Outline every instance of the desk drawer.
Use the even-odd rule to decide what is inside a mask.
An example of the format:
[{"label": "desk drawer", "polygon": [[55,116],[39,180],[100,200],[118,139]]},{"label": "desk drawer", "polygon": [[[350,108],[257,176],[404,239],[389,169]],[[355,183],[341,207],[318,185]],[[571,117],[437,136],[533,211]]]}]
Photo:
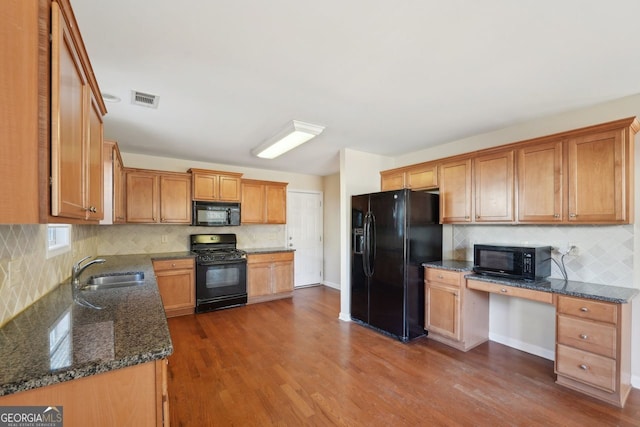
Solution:
[{"label": "desk drawer", "polygon": [[615,324],[617,323],[617,306],[616,304],[597,301],[581,298],[577,298],[559,295],[557,299],[557,307],[558,313],[567,314],[578,317],[593,320]]},{"label": "desk drawer", "polygon": [[563,344],[611,358],[615,358],[616,354],[616,330],[615,326],[601,323],[596,323],[592,321],[584,320],[562,315],[558,315],[557,339],[558,343]]},{"label": "desk drawer", "polygon": [[558,343],[556,357],[556,372],[561,375],[564,375],[593,386],[608,392],[614,392],[616,384],[616,365],[615,360],[560,344]]},{"label": "desk drawer", "polygon": [[460,273],[458,272],[447,270],[432,268],[426,268],[425,278],[426,280],[446,284],[453,286],[460,287]]},{"label": "desk drawer", "polygon": [[553,295],[548,292],[538,291],[511,286],[468,279],[467,282],[467,288],[487,292],[499,294],[508,296],[517,297],[549,304],[553,304]]}]

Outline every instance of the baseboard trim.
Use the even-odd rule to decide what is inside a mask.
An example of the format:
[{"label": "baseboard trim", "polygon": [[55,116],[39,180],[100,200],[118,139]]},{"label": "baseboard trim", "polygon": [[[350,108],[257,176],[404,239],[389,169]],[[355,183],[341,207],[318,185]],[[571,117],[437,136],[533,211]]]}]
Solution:
[{"label": "baseboard trim", "polygon": [[489,338],[490,340],[537,356],[550,360],[555,360],[555,355],[553,350],[548,350],[548,349],[508,337],[493,333],[489,333]]},{"label": "baseboard trim", "polygon": [[340,284],[327,281],[323,281],[322,283],[326,286],[337,290],[341,290],[341,288]]},{"label": "baseboard trim", "polygon": [[339,316],[339,320],[347,322],[351,322],[352,320],[350,314],[346,313],[340,312]]}]

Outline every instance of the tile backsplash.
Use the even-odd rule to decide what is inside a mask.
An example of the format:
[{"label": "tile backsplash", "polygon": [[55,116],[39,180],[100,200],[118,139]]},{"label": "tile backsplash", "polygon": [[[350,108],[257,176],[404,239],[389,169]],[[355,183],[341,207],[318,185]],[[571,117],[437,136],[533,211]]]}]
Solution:
[{"label": "tile backsplash", "polygon": [[[455,225],[453,229],[453,255],[456,259],[473,261],[473,245],[477,243],[491,243],[542,244],[557,247],[566,247],[569,243],[578,247],[578,256],[567,255],[564,259],[569,280],[627,287],[633,287],[633,259],[634,229],[633,225],[589,226],[531,226],[487,225],[477,226]],[[552,262],[552,278],[563,278],[560,270],[556,264]],[[554,250],[551,256],[560,263],[561,255]]]},{"label": "tile backsplash", "polygon": [[72,251],[51,258],[46,260],[46,247],[48,239],[47,225],[0,225],[0,325],[5,323],[69,277],[72,265],[78,259],[84,256],[97,254],[97,226],[71,226]]},{"label": "tile backsplash", "polygon": [[100,226],[98,232],[98,254],[103,255],[134,254],[185,251],[189,250],[189,234],[208,233],[214,234],[223,233],[231,233],[236,234],[238,242],[238,248],[246,249],[272,247],[282,247],[285,243],[286,226],[282,225],[244,225],[237,227],[199,227],[175,225],[136,225],[122,224],[124,225]]}]

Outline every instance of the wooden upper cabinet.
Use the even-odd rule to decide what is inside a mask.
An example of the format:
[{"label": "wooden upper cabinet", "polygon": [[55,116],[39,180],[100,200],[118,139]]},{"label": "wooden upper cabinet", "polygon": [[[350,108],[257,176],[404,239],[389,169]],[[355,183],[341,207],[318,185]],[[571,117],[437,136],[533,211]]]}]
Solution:
[{"label": "wooden upper cabinet", "polygon": [[629,153],[626,148],[631,146],[625,139],[625,130],[619,129],[569,139],[567,142],[568,152],[568,222],[596,223],[626,222],[630,220],[627,202],[630,200],[631,194],[627,186],[631,184],[625,175],[629,173],[627,166]]},{"label": "wooden upper cabinet", "polygon": [[427,164],[423,164],[412,168],[406,171],[405,174],[406,188],[415,190],[428,189],[434,189],[438,187],[438,169],[436,163],[431,163]]},{"label": "wooden upper cabinet", "polygon": [[113,159],[113,223],[122,223],[126,222],[126,189],[125,185],[126,181],[124,173],[124,168],[123,163],[118,146],[115,144],[112,155]]},{"label": "wooden upper cabinet", "polygon": [[563,174],[563,144],[561,140],[544,143],[530,145],[517,150],[518,190],[518,222],[547,223],[561,222],[564,218],[563,211],[563,195],[565,174]]},{"label": "wooden upper cabinet", "polygon": [[442,223],[458,223],[471,222],[472,202],[472,176],[471,172],[472,162],[470,158],[467,158],[441,164],[440,169],[440,215]]},{"label": "wooden upper cabinet", "polygon": [[252,180],[242,180],[241,222],[244,224],[286,224],[286,193],[287,183]]},{"label": "wooden upper cabinet", "polygon": [[236,173],[197,169],[189,169],[192,175],[193,196],[193,200],[210,201],[240,202],[241,198],[241,178],[242,174]]},{"label": "wooden upper cabinet", "polygon": [[419,190],[434,189],[438,188],[438,167],[436,163],[430,162],[397,169],[390,170],[381,172],[381,191],[389,191],[407,188],[414,190]]},{"label": "wooden upper cabinet", "polygon": [[187,174],[179,174],[171,175],[161,174],[160,179],[160,222],[165,223],[176,223],[191,224],[191,177]]},{"label": "wooden upper cabinet", "polygon": [[287,184],[277,183],[268,183],[265,185],[266,209],[266,223],[271,224],[286,224],[286,192]]},{"label": "wooden upper cabinet", "polygon": [[57,3],[53,2],[51,10],[51,30],[52,34],[51,53],[51,216],[91,220],[103,219],[103,125],[102,118],[104,110],[98,101],[99,97],[89,83],[81,51],[77,50],[78,43],[64,14]]},{"label": "wooden upper cabinet", "polygon": [[158,206],[159,200],[158,175],[152,172],[136,171],[126,172],[126,221],[129,223],[156,223],[158,220]]},{"label": "wooden upper cabinet", "polygon": [[514,220],[513,198],[514,192],[514,150],[507,150],[474,158],[475,211],[475,222],[508,222]]},{"label": "wooden upper cabinet", "polygon": [[404,171],[397,171],[385,171],[381,172],[381,191],[389,191],[401,189],[405,188],[405,175]]},{"label": "wooden upper cabinet", "polygon": [[87,176],[86,181],[88,186],[87,191],[87,195],[88,199],[86,203],[89,208],[87,212],[87,219],[99,220],[104,218],[104,175],[103,171],[104,165],[104,151],[103,124],[102,115],[96,102],[94,97],[91,93],[88,123],[89,121],[89,135],[86,172]]},{"label": "wooden upper cabinet", "polygon": [[191,223],[191,174],[138,170],[129,170],[126,175],[126,207],[128,223],[166,223],[187,224]]}]

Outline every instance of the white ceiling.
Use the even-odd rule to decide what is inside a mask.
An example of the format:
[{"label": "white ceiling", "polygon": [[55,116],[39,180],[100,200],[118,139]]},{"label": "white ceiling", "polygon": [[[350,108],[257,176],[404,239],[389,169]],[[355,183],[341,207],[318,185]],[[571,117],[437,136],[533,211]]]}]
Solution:
[{"label": "white ceiling", "polygon": [[[541,117],[594,104],[640,92],[640,59],[637,50],[640,1],[634,0],[405,0],[401,1],[383,0],[71,0],[101,90],[121,97],[123,102],[106,104],[105,137],[117,140],[123,151],[241,166],[323,175],[339,171],[339,149],[343,148],[394,156]],[[326,126],[325,132],[310,142],[272,161],[252,157],[249,151],[274,134],[292,118]],[[158,110],[130,105],[131,89],[161,96]]]}]

